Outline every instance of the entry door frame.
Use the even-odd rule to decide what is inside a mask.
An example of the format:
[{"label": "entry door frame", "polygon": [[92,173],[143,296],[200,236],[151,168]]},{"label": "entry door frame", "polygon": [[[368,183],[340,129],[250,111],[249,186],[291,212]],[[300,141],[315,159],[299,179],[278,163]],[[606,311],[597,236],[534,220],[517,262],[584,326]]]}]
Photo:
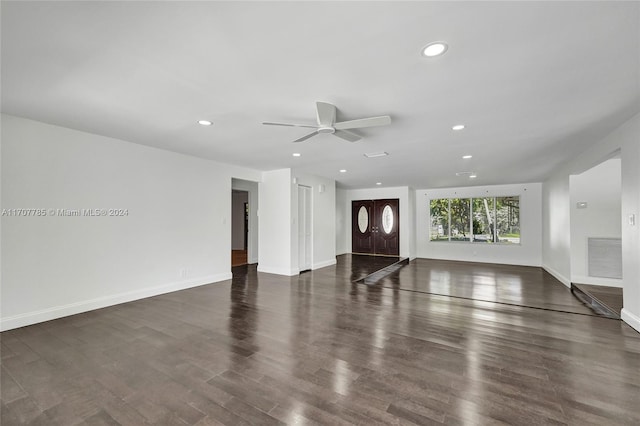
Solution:
[{"label": "entry door frame", "polygon": [[[399,208],[399,199],[379,199],[375,200],[352,200],[352,228],[351,232],[352,236],[352,253],[361,254],[394,256],[399,256],[400,251]],[[383,221],[383,212],[388,205],[392,212],[392,225],[390,231],[387,233],[384,228]],[[367,215],[367,225],[364,231],[360,229],[358,217],[362,208],[366,209]]]}]

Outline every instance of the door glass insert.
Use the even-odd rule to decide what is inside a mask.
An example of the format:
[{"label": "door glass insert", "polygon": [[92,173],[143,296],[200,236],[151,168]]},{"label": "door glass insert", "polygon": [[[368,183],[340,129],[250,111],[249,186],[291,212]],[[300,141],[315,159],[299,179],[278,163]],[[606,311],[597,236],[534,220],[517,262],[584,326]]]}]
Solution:
[{"label": "door glass insert", "polygon": [[365,206],[361,206],[358,212],[358,226],[361,233],[365,233],[367,231],[369,222],[368,213],[367,208],[366,210]]},{"label": "door glass insert", "polygon": [[391,206],[387,205],[386,205],[383,210],[382,215],[382,224],[384,232],[387,234],[391,233],[393,226],[394,221],[393,212]]}]

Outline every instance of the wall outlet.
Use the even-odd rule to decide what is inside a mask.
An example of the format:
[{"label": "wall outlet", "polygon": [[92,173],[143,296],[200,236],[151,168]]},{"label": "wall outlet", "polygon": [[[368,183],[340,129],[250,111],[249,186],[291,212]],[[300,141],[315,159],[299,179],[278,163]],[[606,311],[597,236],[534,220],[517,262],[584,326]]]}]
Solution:
[{"label": "wall outlet", "polygon": [[180,268],[178,272],[179,278],[186,278],[188,274],[188,270],[185,268]]}]

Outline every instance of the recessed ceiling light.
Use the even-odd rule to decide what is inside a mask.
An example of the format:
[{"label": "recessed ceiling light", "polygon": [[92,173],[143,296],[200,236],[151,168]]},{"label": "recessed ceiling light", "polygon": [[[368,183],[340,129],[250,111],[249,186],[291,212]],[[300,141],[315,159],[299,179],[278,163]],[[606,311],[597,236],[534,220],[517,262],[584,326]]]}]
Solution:
[{"label": "recessed ceiling light", "polygon": [[376,182],[376,185],[382,185],[382,182]]},{"label": "recessed ceiling light", "polygon": [[463,124],[460,124],[452,126],[452,130],[459,131],[459,130],[463,130],[465,127],[465,125]]},{"label": "recessed ceiling light", "polygon": [[200,120],[199,119],[198,124],[205,126],[211,126],[213,123],[211,121],[207,120]]},{"label": "recessed ceiling light", "polygon": [[446,43],[439,41],[433,42],[425,46],[422,50],[422,55],[428,57],[433,57],[438,56],[443,54],[447,51],[448,47]]},{"label": "recessed ceiling light", "polygon": [[474,179],[478,177],[476,176],[478,175],[473,174],[469,175],[469,177],[470,179]]},{"label": "recessed ceiling light", "polygon": [[364,156],[368,158],[370,158],[381,157],[389,155],[387,152],[377,152],[373,153],[365,153]]},{"label": "recessed ceiling light", "polygon": [[292,155],[295,157],[299,157],[302,155],[299,153],[293,153]]},{"label": "recessed ceiling light", "polygon": [[463,155],[462,158],[464,159],[468,159],[472,158],[472,155]]},{"label": "recessed ceiling light", "polygon": [[348,171],[345,169],[340,169],[339,172],[341,173],[345,173]]}]

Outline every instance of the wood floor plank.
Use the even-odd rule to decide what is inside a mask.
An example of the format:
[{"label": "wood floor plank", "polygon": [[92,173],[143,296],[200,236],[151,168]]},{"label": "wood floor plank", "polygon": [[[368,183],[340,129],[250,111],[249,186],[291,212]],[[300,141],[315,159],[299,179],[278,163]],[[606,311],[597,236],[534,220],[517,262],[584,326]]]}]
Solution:
[{"label": "wood floor plank", "polygon": [[419,259],[370,286],[352,282],[388,265],[393,259],[340,255],[337,264],[290,278],[257,272],[255,265],[233,268],[233,279],[0,333],[1,357],[0,423],[10,425],[203,425],[303,424],[570,425],[640,425],[640,335],[623,322],[590,315],[563,285],[538,268]]}]

